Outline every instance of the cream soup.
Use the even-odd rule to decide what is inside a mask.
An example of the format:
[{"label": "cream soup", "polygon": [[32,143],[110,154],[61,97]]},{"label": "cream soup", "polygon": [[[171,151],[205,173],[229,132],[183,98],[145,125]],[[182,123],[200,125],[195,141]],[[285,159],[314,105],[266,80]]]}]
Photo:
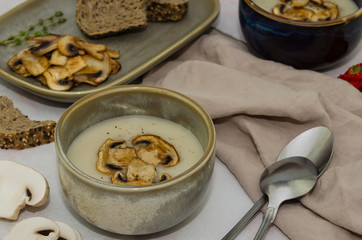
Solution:
[{"label": "cream soup", "polygon": [[138,115],[136,116],[133,115],[114,118],[100,122],[90,127],[77,136],[71,144],[66,155],[72,163],[79,169],[88,175],[101,180],[109,182],[110,176],[102,173],[96,169],[97,155],[99,148],[108,138],[126,140],[131,147],[131,140],[135,137],[142,134],[152,134],[157,135],[173,145],[177,151],[180,157],[180,161],[177,165],[170,167],[157,166],[157,174],[159,175],[165,172],[174,177],[185,171],[201,158],[204,152],[200,143],[193,133],[179,124],[168,120],[154,117]]},{"label": "cream soup", "polygon": [[[359,9],[356,3],[352,0],[327,0],[337,5],[339,10],[339,17],[341,17],[349,15],[355,12]],[[263,9],[269,12],[271,12],[274,6],[275,6],[280,3],[280,0],[252,0],[254,3]]]}]

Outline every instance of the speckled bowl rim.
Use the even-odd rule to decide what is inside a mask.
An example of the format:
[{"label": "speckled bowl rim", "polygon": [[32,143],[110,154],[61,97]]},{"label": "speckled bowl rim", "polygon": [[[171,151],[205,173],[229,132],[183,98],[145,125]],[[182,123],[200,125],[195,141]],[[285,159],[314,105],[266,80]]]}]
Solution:
[{"label": "speckled bowl rim", "polygon": [[[212,120],[208,114],[200,105],[190,98],[182,94],[172,90],[158,87],[141,85],[125,85],[121,86],[113,87],[84,97],[77,101],[68,108],[65,111],[61,116],[58,121],[55,132],[55,143],[56,153],[58,157],[58,161],[63,162],[65,167],[77,177],[82,180],[92,185],[105,190],[129,193],[151,191],[165,189],[178,183],[186,180],[198,172],[210,161],[214,161],[215,154],[216,136],[214,125]],[[125,92],[146,92],[164,95],[182,101],[197,112],[205,123],[209,137],[203,156],[189,169],[168,181],[161,183],[154,183],[150,185],[140,186],[122,186],[106,182],[92,177],[79,170],[67,157],[61,145],[59,130],[64,123],[64,119],[70,114],[80,108],[89,101],[91,101],[95,99],[114,92],[120,93]]]},{"label": "speckled bowl rim", "polygon": [[333,20],[328,21],[312,22],[303,22],[285,19],[277,16],[263,9],[253,2],[253,0],[240,0],[238,1],[243,1],[250,7],[258,13],[268,18],[276,21],[291,25],[305,27],[326,27],[336,25],[343,24],[359,17],[362,16],[362,6],[355,12],[349,15]]}]

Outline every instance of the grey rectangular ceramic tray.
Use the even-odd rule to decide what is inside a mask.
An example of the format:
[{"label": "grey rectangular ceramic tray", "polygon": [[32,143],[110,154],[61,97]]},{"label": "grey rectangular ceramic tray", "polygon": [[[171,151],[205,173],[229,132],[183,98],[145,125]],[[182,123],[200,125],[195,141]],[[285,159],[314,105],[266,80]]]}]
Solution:
[{"label": "grey rectangular ceramic tray", "polygon": [[[97,87],[83,84],[66,92],[53,91],[32,78],[24,78],[10,70],[7,65],[7,61],[14,55],[29,45],[25,42],[20,46],[0,46],[0,77],[15,85],[35,94],[52,100],[64,102],[73,102],[87,94],[94,93],[113,86],[122,84],[126,84],[134,80],[197,37],[211,25],[218,15],[220,6],[218,0],[190,0],[187,14],[181,21],[175,22],[149,23],[145,30],[96,40],[87,39],[91,42],[106,44],[109,49],[120,50],[121,56],[119,60],[122,65],[121,71],[111,77]],[[88,39],[82,34],[75,21],[76,5],[77,0],[28,0],[0,17],[0,40],[16,34],[20,31],[25,29],[30,25],[35,23],[41,18],[45,18],[54,14],[55,11],[62,11],[67,22],[50,29],[48,31],[55,34],[72,35]]]}]

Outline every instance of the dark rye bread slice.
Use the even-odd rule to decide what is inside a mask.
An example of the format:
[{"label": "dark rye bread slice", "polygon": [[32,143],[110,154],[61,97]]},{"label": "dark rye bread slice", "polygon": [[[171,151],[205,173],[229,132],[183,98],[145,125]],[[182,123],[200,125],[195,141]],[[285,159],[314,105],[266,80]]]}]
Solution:
[{"label": "dark rye bread slice", "polygon": [[185,15],[187,11],[188,7],[188,0],[148,0],[147,5],[147,15],[148,21],[177,21],[183,18]]},{"label": "dark rye bread slice", "polygon": [[77,4],[76,15],[77,23],[83,33],[91,38],[98,38],[113,35],[118,33],[145,29],[147,25],[147,20],[146,5],[144,0],[78,0]]},{"label": "dark rye bread slice", "polygon": [[15,108],[12,101],[8,98],[4,96],[0,96],[0,149],[21,149],[33,147],[52,142],[54,141],[54,131],[56,124],[56,122],[50,120],[42,121],[37,121],[31,120],[26,116],[21,113],[19,109]]}]

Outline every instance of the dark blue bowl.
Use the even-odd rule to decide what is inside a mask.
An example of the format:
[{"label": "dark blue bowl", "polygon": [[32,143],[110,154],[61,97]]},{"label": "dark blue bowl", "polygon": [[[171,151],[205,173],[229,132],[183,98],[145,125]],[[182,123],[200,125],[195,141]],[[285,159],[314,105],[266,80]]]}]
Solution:
[{"label": "dark blue bowl", "polygon": [[286,64],[301,69],[324,69],[335,65],[346,59],[359,45],[360,40],[362,36],[362,0],[354,0],[359,8],[358,11],[350,15],[335,20],[319,22],[299,22],[282,18],[274,15],[264,10],[258,6],[251,0],[239,0],[239,18],[243,34],[246,40],[256,54],[263,58],[272,60]]}]

